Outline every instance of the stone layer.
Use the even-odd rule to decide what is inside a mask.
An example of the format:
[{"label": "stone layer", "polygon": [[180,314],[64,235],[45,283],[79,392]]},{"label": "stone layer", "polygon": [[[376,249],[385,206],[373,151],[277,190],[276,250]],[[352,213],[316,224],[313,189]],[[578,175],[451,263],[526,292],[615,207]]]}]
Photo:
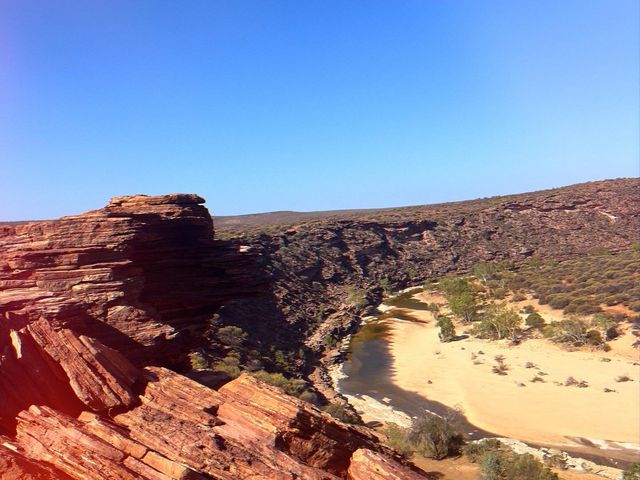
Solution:
[{"label": "stone layer", "polygon": [[342,424],[316,408],[245,374],[215,391],[166,367],[179,363],[179,357],[199,342],[208,319],[228,300],[261,294],[263,286],[252,273],[255,257],[232,244],[213,240],[212,220],[196,195],[170,195],[158,197],[135,196],[114,198],[106,208],[55,221],[1,228],[0,233],[0,430],[0,471],[3,479],[171,480],[294,479],[328,480],[348,477],[354,451],[376,452],[367,461],[402,474],[408,468],[396,453],[382,446],[368,430]]}]

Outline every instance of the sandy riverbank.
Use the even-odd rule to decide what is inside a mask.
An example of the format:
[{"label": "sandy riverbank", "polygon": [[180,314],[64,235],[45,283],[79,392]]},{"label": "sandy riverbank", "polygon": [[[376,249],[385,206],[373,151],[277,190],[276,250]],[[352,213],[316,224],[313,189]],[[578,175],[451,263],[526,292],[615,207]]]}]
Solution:
[{"label": "sandy riverbank", "polygon": [[[528,340],[517,346],[471,338],[443,344],[438,339],[438,331],[429,312],[417,310],[403,311],[426,323],[393,320],[389,340],[393,366],[393,381],[397,386],[450,406],[459,407],[474,425],[499,435],[561,448],[580,447],[586,439],[603,448],[615,448],[616,444],[640,449],[640,367],[632,364],[638,353],[628,348],[632,339],[630,333],[617,341],[619,352],[567,351],[543,339]],[[507,375],[501,376],[492,372],[496,355],[503,355],[509,368]],[[568,377],[586,381],[589,387],[559,386],[553,382],[564,382]],[[423,292],[416,297],[426,302],[440,300]],[[633,381],[615,382],[619,375],[628,375]],[[530,382],[536,376],[543,378],[544,382]],[[528,362],[535,364],[535,368],[526,368]],[[606,387],[616,392],[604,393]]]}]

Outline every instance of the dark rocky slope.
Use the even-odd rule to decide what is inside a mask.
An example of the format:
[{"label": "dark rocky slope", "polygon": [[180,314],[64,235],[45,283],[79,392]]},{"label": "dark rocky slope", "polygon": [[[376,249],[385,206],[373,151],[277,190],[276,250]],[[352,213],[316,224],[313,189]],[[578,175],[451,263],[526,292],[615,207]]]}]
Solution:
[{"label": "dark rocky slope", "polygon": [[235,241],[250,245],[253,252],[258,254],[261,271],[269,290],[267,295],[245,301],[235,301],[222,308],[222,322],[236,324],[253,333],[258,332],[263,342],[289,352],[291,371],[310,365],[308,353],[298,352],[303,341],[316,353],[323,351],[323,341],[330,332],[339,337],[355,328],[359,314],[367,313],[367,309],[350,304],[348,289],[352,287],[365,290],[368,304],[378,304],[382,294],[381,284],[388,283],[392,289],[404,288],[452,272],[464,272],[479,261],[512,260],[517,263],[532,257],[564,259],[584,254],[596,248],[604,248],[614,251],[628,248],[632,243],[640,241],[640,179],[621,179],[587,183],[546,191],[441,205],[358,212],[332,212],[329,219],[318,213],[312,222],[305,216],[302,223],[291,224],[291,215],[286,216],[286,226],[281,215],[274,216],[275,224],[265,226],[266,219],[263,214],[253,226],[251,216],[226,220],[235,229],[221,232],[226,236],[236,235]]}]

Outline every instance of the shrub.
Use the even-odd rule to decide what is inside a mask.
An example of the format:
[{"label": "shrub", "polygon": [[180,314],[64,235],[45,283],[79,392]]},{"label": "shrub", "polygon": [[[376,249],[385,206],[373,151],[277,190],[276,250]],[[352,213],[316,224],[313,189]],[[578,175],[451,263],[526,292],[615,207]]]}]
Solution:
[{"label": "shrub", "polygon": [[534,313],[536,311],[534,306],[530,305],[525,305],[522,310],[523,313],[530,314]]},{"label": "shrub", "polygon": [[499,364],[492,367],[492,372],[496,374],[504,376],[505,374],[506,376],[509,369],[509,368],[506,364],[502,363],[499,363]]},{"label": "shrub", "polygon": [[362,307],[367,305],[366,291],[353,286],[349,286],[346,288],[347,298],[347,303],[354,307]]},{"label": "shrub", "polygon": [[504,478],[503,473],[503,467],[501,459],[503,457],[497,452],[488,452],[482,456],[480,460],[481,468],[481,480],[500,480]]},{"label": "shrub", "polygon": [[489,452],[500,450],[505,446],[497,439],[492,438],[488,438],[477,441],[466,443],[461,449],[461,451],[471,462],[476,463],[480,461],[483,455]]},{"label": "shrub", "polygon": [[509,291],[505,288],[501,287],[493,290],[491,294],[492,297],[498,300],[501,300],[505,298],[508,292]]},{"label": "shrub", "polygon": [[593,346],[597,346],[602,344],[603,342],[603,338],[600,332],[596,330],[589,330],[586,335],[586,339],[588,344]]},{"label": "shrub", "polygon": [[521,293],[517,293],[513,295],[512,300],[514,302],[518,302],[523,301],[527,299],[526,295],[525,295]]},{"label": "shrub", "polygon": [[209,366],[208,362],[202,353],[198,352],[189,352],[189,359],[190,365],[192,370],[200,370],[207,369]]},{"label": "shrub", "polygon": [[413,420],[412,425],[407,436],[408,441],[412,444],[418,453],[428,458],[441,459],[449,455],[457,452],[464,442],[461,434],[454,426],[450,420],[433,414],[425,413],[425,414]]},{"label": "shrub", "polygon": [[331,349],[335,348],[338,344],[339,342],[337,338],[333,335],[329,334],[324,337],[323,343],[327,349]]},{"label": "shrub", "polygon": [[305,390],[300,394],[299,399],[312,404],[314,405],[318,405],[319,401],[318,397],[313,391],[309,390]]},{"label": "shrub", "polygon": [[550,296],[548,302],[550,307],[554,308],[555,309],[562,309],[566,307],[570,303],[570,299],[567,296],[563,295],[553,295],[555,296]]},{"label": "shrub", "polygon": [[587,338],[587,324],[581,320],[573,318],[573,319],[563,320],[559,322],[552,322],[543,329],[543,334],[554,342],[563,343],[570,343],[577,346],[586,344]]},{"label": "shrub", "polygon": [[621,375],[615,378],[615,381],[620,383],[624,382],[633,381],[631,377],[625,374],[626,375]]},{"label": "shrub", "polygon": [[260,370],[252,373],[255,377],[269,384],[283,389],[287,394],[298,397],[305,391],[306,381],[299,379],[291,379],[286,377],[280,373],[270,373],[264,370]]},{"label": "shrub", "polygon": [[453,323],[449,317],[443,315],[439,315],[437,319],[437,324],[440,329],[439,338],[441,342],[449,342],[455,339],[456,335],[455,327]]},{"label": "shrub", "polygon": [[517,454],[508,452],[496,451],[490,451],[483,455],[480,460],[481,466],[481,478],[484,480],[557,480],[558,476],[534,457],[529,454]]},{"label": "shrub", "polygon": [[545,480],[558,479],[558,476],[531,455],[529,454],[512,454],[506,466],[506,479],[530,480]]},{"label": "shrub", "polygon": [[229,354],[224,358],[214,363],[213,370],[225,373],[231,377],[231,378],[235,378],[239,376],[241,372],[239,365],[240,361],[238,355]]},{"label": "shrub", "polygon": [[515,339],[520,332],[520,328],[521,318],[515,310],[506,307],[504,304],[489,306],[480,322],[471,329],[472,334],[481,338],[500,339],[508,337]]},{"label": "shrub", "polygon": [[440,309],[440,307],[438,304],[434,303],[429,303],[427,306],[427,310],[433,313],[434,315],[439,313]]},{"label": "shrub", "polygon": [[324,411],[329,414],[336,419],[345,423],[357,424],[361,423],[359,418],[342,405],[336,403],[332,403],[323,408]]},{"label": "shrub", "polygon": [[632,464],[623,472],[622,479],[625,480],[640,480],[640,462],[636,462]]},{"label": "shrub", "polygon": [[233,348],[237,348],[241,346],[246,341],[247,335],[241,328],[234,326],[225,326],[219,328],[216,333],[217,338],[225,345]]},{"label": "shrub", "polygon": [[565,386],[570,386],[577,385],[578,383],[578,381],[573,377],[571,376],[567,378],[564,383]]},{"label": "shrub", "polygon": [[383,430],[383,434],[386,436],[386,444],[406,456],[410,456],[415,450],[407,438],[408,430],[399,426],[394,423],[388,423]]},{"label": "shrub", "polygon": [[538,329],[542,329],[545,325],[545,320],[540,314],[536,312],[532,312],[525,318],[525,323],[528,327]]}]

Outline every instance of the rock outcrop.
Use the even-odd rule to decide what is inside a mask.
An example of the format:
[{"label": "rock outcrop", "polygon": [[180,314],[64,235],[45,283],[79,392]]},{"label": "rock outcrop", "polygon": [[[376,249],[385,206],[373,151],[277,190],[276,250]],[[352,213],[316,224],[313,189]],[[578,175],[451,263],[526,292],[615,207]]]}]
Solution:
[{"label": "rock outcrop", "polygon": [[253,274],[254,257],[229,243],[214,241],[211,219],[200,198],[193,195],[174,195],[158,197],[116,197],[106,208],[57,221],[5,227],[0,234],[0,471],[3,479],[116,479],[120,480],[271,479],[316,479],[357,478],[358,472],[381,467],[404,479],[417,474],[365,428],[344,425],[316,408],[246,374],[215,391],[165,367],[179,364],[179,357],[200,341],[208,320],[227,300],[258,295],[263,287]]}]

